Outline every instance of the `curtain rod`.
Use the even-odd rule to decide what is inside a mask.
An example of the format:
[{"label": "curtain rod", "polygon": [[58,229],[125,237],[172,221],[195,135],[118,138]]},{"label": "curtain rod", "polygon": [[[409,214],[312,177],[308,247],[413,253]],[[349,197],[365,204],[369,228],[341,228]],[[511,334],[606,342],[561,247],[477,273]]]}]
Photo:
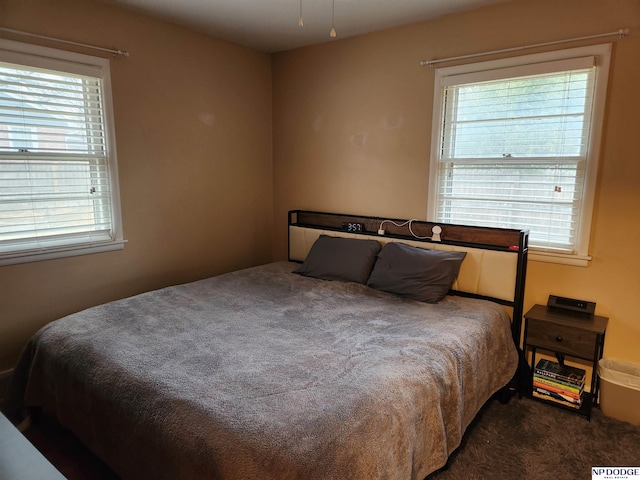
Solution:
[{"label": "curtain rod", "polygon": [[438,63],[456,60],[466,59],[497,54],[504,53],[533,48],[560,44],[578,41],[618,35],[620,39],[623,39],[630,34],[630,29],[626,28],[617,31],[567,39],[542,43],[509,48],[479,53],[465,55],[445,58],[432,60],[424,60],[420,61],[420,66],[432,66]]},{"label": "curtain rod", "polygon": [[110,49],[86,44],[65,40],[41,35],[0,27],[0,31],[25,36],[48,40],[60,43],[68,44],[82,47],[106,52],[111,53],[115,55],[121,55],[127,57],[129,56],[129,52],[116,49]]}]

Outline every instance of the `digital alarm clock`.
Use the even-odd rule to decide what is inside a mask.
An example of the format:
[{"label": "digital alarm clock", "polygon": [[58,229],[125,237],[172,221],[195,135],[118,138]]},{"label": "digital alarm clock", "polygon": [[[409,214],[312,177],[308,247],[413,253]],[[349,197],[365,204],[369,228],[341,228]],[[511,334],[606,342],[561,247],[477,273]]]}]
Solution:
[{"label": "digital alarm clock", "polygon": [[365,231],[364,224],[359,222],[346,222],[342,224],[342,226],[343,230],[349,232],[356,233],[360,233]]}]

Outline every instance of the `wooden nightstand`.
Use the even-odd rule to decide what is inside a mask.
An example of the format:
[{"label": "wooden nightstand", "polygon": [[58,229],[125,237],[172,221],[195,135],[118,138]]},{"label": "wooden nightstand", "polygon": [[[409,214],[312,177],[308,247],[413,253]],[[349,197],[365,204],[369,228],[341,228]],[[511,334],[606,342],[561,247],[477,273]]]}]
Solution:
[{"label": "wooden nightstand", "polygon": [[[530,384],[529,395],[531,395],[533,380],[533,373],[536,362],[536,353],[539,348],[553,353],[560,364],[564,363],[565,356],[573,357],[591,362],[592,372],[590,391],[585,393],[582,405],[580,409],[565,408],[584,415],[590,420],[591,407],[597,404],[598,398],[599,381],[597,373],[597,364],[602,357],[606,330],[608,322],[607,317],[578,313],[541,305],[534,305],[525,315],[524,347],[525,354],[531,351],[531,364],[532,376]],[[554,402],[553,405],[563,406]]]}]

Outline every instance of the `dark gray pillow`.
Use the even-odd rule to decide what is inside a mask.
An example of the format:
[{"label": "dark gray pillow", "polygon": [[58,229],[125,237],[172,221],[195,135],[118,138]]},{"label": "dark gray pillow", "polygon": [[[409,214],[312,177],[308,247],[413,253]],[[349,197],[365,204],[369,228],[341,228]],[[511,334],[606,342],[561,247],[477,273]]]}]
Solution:
[{"label": "dark gray pillow", "polygon": [[374,288],[403,296],[423,302],[436,303],[446,296],[457,276],[466,252],[455,252],[431,250],[414,247],[401,243],[389,242],[380,252],[367,284]]},{"label": "dark gray pillow", "polygon": [[377,256],[382,247],[378,241],[361,239],[333,237],[321,235],[312,246],[304,262],[295,272],[307,276],[330,280],[340,280],[365,284],[371,272]]}]

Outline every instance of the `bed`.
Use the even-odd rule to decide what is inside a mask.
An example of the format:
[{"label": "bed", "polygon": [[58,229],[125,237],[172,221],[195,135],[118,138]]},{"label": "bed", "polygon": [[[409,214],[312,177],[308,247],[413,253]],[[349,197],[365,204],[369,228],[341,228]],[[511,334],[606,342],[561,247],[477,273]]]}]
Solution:
[{"label": "bed", "polygon": [[[421,479],[443,466],[484,402],[507,385],[516,373],[528,232],[441,225],[441,241],[420,240],[433,226],[425,222],[413,222],[410,236],[393,221],[382,236],[377,234],[382,218],[294,211],[289,213],[289,259],[147,293],[95,307],[48,324],[30,340],[14,372],[6,409],[10,414],[36,408],[52,415],[123,478],[186,479],[212,478],[231,479]],[[389,242],[447,252],[465,252],[450,293],[435,303],[421,302],[357,282],[324,279],[293,273],[308,264],[319,239],[330,237],[375,241],[384,249]],[[514,313],[512,322],[505,306]]]}]

